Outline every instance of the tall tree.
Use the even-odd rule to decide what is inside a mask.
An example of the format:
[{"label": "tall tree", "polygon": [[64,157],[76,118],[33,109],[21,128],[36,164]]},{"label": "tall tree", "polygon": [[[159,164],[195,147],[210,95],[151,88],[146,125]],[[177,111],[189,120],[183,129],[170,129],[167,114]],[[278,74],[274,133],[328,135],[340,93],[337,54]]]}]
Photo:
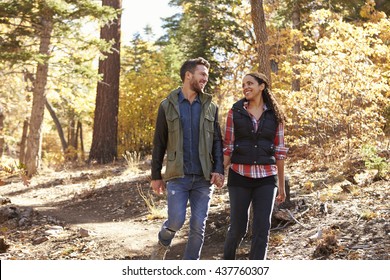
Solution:
[{"label": "tall tree", "polygon": [[251,0],[251,15],[253,23],[255,33],[256,37],[256,47],[259,60],[259,64],[258,68],[260,72],[264,73],[268,78],[270,82],[271,87],[271,68],[269,56],[269,50],[267,30],[266,26],[264,10],[263,4],[263,0]]},{"label": "tall tree", "polygon": [[294,1],[294,7],[292,13],[292,26],[294,33],[293,42],[293,68],[292,89],[294,91],[299,91],[300,89],[300,71],[298,67],[294,67],[295,65],[299,64],[299,58],[301,50],[301,43],[299,34],[300,30],[301,22],[300,5],[300,1],[298,1],[300,0]]},{"label": "tall tree", "polygon": [[52,9],[47,5],[45,1],[42,1],[39,6],[42,15],[39,24],[40,25],[39,36],[40,40],[39,53],[44,59],[38,62],[36,72],[36,78],[33,85],[33,104],[31,112],[29,131],[27,141],[27,149],[25,157],[26,162],[27,174],[29,177],[36,173],[41,161],[42,125],[43,121],[46,97],[46,92],[45,90],[47,82],[48,72],[49,47],[50,45],[51,35],[53,28],[53,19],[54,13]]},{"label": "tall tree", "polygon": [[[102,27],[100,35],[102,39],[113,42],[111,51],[104,54],[107,57],[99,61],[99,72],[102,76],[102,81],[98,82],[97,89],[96,106],[95,111],[93,133],[93,137],[91,149],[89,156],[89,161],[95,160],[99,163],[108,163],[114,161],[117,157],[117,137],[119,98],[120,59],[120,36],[121,32],[120,25],[121,19],[120,15],[113,22]],[[108,6],[117,10],[121,9],[121,0],[102,0],[103,6]]]},{"label": "tall tree", "polygon": [[4,122],[5,117],[3,111],[2,105],[0,103],[0,158],[1,158],[3,154],[4,140],[3,132]]},{"label": "tall tree", "polygon": [[[49,64],[53,56],[53,51],[60,51],[65,48],[54,48],[54,41],[57,45],[62,41],[66,41],[69,36],[74,37],[78,35],[81,27],[81,19],[98,19],[103,21],[115,15],[112,11],[105,10],[91,0],[60,0],[56,1],[42,0],[33,1],[25,0],[9,0],[0,2],[0,19],[1,31],[0,60],[11,65],[20,64],[20,73],[27,69],[34,73],[31,91],[33,95],[25,162],[28,177],[34,175],[40,166],[41,160],[42,127],[44,116],[44,110],[47,97],[47,86],[49,78]],[[84,47],[93,45],[92,40],[80,40],[84,43]],[[68,54],[62,54],[63,58]]]},{"label": "tall tree", "polygon": [[213,1],[205,0],[171,0],[170,5],[181,7],[183,12],[166,19],[163,27],[167,29],[168,33],[167,37],[172,38],[177,42],[179,47],[186,58],[203,57],[211,63],[209,82],[207,85],[207,91],[214,89],[222,77],[224,70],[220,62],[227,58],[227,53],[238,52],[238,45],[245,36],[243,28],[237,21],[235,17],[236,12],[241,6],[241,0],[217,0]]}]

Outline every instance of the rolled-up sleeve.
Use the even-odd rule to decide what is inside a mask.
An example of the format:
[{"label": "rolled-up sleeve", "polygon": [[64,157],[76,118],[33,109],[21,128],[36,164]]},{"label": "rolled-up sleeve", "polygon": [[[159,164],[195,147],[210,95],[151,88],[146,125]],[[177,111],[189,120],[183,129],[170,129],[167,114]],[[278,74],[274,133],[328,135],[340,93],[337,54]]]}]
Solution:
[{"label": "rolled-up sleeve", "polygon": [[223,143],[223,151],[225,156],[229,156],[230,157],[233,151],[234,145],[234,130],[233,115],[233,111],[231,110],[229,110],[227,117],[225,133],[225,135]]},{"label": "rolled-up sleeve", "polygon": [[276,160],[283,160],[287,158],[287,155],[288,149],[285,145],[284,140],[284,127],[283,123],[280,123],[277,128],[276,135],[274,143],[275,147],[275,156]]}]

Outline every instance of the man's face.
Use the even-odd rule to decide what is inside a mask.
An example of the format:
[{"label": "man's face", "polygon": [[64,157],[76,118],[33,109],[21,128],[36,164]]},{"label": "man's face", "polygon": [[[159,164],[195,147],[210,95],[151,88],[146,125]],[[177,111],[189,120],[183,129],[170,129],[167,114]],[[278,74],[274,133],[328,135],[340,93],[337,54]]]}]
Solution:
[{"label": "man's face", "polygon": [[190,83],[191,89],[198,93],[203,93],[203,91],[208,81],[208,69],[206,66],[202,65],[197,65],[193,74],[191,74],[191,78]]}]

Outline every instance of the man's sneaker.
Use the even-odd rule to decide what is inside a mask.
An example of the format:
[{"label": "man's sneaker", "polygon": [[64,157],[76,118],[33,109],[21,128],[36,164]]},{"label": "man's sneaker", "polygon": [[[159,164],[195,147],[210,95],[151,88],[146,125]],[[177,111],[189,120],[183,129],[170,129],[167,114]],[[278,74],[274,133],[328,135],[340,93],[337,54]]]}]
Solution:
[{"label": "man's sneaker", "polygon": [[164,246],[159,240],[157,244],[154,248],[151,255],[151,260],[164,260],[167,252],[168,252],[169,248],[169,246]]}]

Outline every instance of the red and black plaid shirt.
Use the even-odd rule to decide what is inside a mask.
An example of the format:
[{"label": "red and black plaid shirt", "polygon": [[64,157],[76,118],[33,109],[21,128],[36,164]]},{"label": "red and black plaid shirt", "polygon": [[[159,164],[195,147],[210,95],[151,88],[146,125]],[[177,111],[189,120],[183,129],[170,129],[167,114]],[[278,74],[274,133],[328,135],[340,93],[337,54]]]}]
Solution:
[{"label": "red and black plaid shirt", "polygon": [[[277,175],[277,165],[258,165],[240,164],[236,164],[232,163],[230,167],[232,170],[243,176],[253,178],[262,178],[270,176]],[[226,127],[224,142],[224,155],[231,157],[234,147],[234,132],[233,111],[229,110],[227,118]],[[280,123],[277,128],[276,135],[274,142],[275,148],[275,156],[276,160],[284,160],[287,156],[288,148],[285,147],[284,140],[284,125]],[[259,122],[253,115],[248,112],[251,117],[252,123],[256,132],[258,128]],[[247,101],[244,105],[244,109],[247,110],[248,104]],[[265,104],[263,110],[267,109]]]}]

